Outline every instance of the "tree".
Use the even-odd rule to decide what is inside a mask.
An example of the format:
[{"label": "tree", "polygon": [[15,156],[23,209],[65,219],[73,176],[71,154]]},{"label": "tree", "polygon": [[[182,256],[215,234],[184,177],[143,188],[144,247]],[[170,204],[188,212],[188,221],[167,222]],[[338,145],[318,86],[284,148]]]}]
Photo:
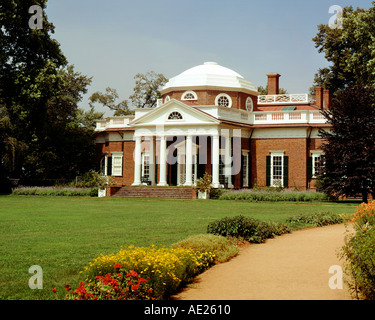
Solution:
[{"label": "tree", "polygon": [[105,93],[99,92],[99,91],[92,94],[89,99],[90,101],[90,107],[94,109],[94,103],[99,103],[113,111],[114,111],[114,116],[124,116],[129,115],[134,113],[133,111],[129,109],[128,102],[127,100],[124,100],[118,103],[116,103],[116,101],[119,97],[117,90],[109,87],[107,87]]},{"label": "tree", "polygon": [[343,8],[342,28],[331,28],[327,25],[318,25],[318,33],[313,39],[317,48],[319,53],[324,53],[326,59],[330,64],[330,66],[319,69],[314,80],[314,87],[310,89],[313,91],[315,86],[323,87],[332,91],[333,93],[348,86],[352,86],[361,84],[375,86],[375,2],[374,0],[372,8],[366,9],[357,8],[355,11],[351,6]]},{"label": "tree", "polygon": [[134,114],[134,108],[151,108],[156,105],[157,99],[161,98],[160,89],[167,81],[163,74],[158,74],[153,71],[143,74],[140,73],[135,76],[136,82],[135,86],[133,90],[134,92],[129,98],[131,102],[124,100],[118,103],[116,101],[119,97],[117,90],[109,87],[107,87],[105,93],[99,92],[100,91],[93,93],[89,99],[90,101],[90,106],[94,107],[94,103],[99,103],[113,111],[114,111],[114,116],[125,116]]},{"label": "tree", "polygon": [[134,107],[139,108],[151,108],[155,106],[157,101],[161,96],[159,89],[168,81],[163,74],[158,74],[153,71],[143,74],[139,73],[133,78],[136,79],[136,84],[134,88],[134,93],[130,96],[130,100],[131,100]]},{"label": "tree", "polygon": [[329,110],[322,111],[332,128],[328,131],[321,130],[320,135],[326,141],[322,148],[324,152],[324,164],[320,176],[325,182],[323,187],[325,192],[339,195],[350,196],[355,196],[361,193],[363,202],[367,202],[368,194],[375,192],[375,88],[371,87],[358,86],[348,87],[339,91]]}]

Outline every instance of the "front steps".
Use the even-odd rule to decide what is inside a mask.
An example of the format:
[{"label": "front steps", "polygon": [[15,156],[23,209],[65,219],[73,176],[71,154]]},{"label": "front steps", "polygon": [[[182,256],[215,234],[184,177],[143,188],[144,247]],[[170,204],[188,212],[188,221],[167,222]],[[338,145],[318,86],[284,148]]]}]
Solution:
[{"label": "front steps", "polygon": [[136,186],[124,186],[126,187],[117,188],[116,187],[117,191],[113,190],[111,193],[113,197],[139,198],[162,198],[185,199],[193,199],[197,198],[196,191],[193,187],[170,187]]}]

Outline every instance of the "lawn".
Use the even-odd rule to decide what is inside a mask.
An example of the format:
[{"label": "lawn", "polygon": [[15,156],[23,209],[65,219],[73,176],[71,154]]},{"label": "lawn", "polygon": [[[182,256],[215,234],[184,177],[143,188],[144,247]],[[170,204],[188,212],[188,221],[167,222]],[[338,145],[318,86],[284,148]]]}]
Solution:
[{"label": "lawn", "polygon": [[[339,203],[288,203],[284,202],[274,203],[258,203],[222,200],[157,200],[108,198],[16,196],[0,196],[0,299],[51,299],[54,295],[49,291],[56,286],[60,298],[64,297],[64,285],[76,286],[80,279],[80,272],[91,260],[99,255],[118,251],[122,246],[132,244],[139,246],[154,244],[168,246],[191,235],[205,233],[209,222],[227,216],[243,215],[266,221],[285,222],[288,217],[300,214],[310,214],[329,211],[336,213],[354,213],[356,204],[343,202]],[[28,286],[29,277],[33,276],[27,272],[32,265],[40,265],[43,270],[43,290],[31,290]]]}]

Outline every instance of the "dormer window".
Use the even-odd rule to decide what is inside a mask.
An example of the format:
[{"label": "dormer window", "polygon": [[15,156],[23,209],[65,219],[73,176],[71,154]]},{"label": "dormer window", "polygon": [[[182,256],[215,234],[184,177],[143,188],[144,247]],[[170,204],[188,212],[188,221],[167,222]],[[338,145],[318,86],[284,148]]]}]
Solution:
[{"label": "dormer window", "polygon": [[181,98],[181,100],[197,100],[197,96],[195,92],[193,91],[188,91],[184,92]]},{"label": "dormer window", "polygon": [[251,98],[252,97],[248,97],[246,101],[246,109],[247,111],[252,112],[253,110],[253,102]]},{"label": "dormer window", "polygon": [[219,106],[228,107],[226,108],[231,108],[232,104],[232,100],[231,100],[230,96],[224,93],[222,93],[217,96],[215,100],[215,105]]},{"label": "dormer window", "polygon": [[170,113],[170,115],[168,116],[168,120],[182,120],[183,118],[181,114],[178,112],[177,111]]}]

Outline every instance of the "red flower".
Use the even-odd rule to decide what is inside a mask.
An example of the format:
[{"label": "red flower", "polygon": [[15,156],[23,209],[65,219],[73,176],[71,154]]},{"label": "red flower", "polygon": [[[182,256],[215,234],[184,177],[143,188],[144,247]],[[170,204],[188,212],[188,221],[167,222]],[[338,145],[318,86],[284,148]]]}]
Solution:
[{"label": "red flower", "polygon": [[134,291],[138,290],[139,286],[141,285],[138,284],[136,285],[132,285],[131,289]]},{"label": "red flower", "polygon": [[51,292],[56,293],[57,289],[55,288],[54,287],[51,291]]},{"label": "red flower", "polygon": [[68,285],[65,286],[66,291],[70,291],[72,288]]},{"label": "red flower", "polygon": [[133,270],[131,270],[130,273],[130,275],[134,277],[138,277],[138,273]]},{"label": "red flower", "polygon": [[117,262],[114,266],[115,269],[120,269],[123,267],[119,264]]}]

